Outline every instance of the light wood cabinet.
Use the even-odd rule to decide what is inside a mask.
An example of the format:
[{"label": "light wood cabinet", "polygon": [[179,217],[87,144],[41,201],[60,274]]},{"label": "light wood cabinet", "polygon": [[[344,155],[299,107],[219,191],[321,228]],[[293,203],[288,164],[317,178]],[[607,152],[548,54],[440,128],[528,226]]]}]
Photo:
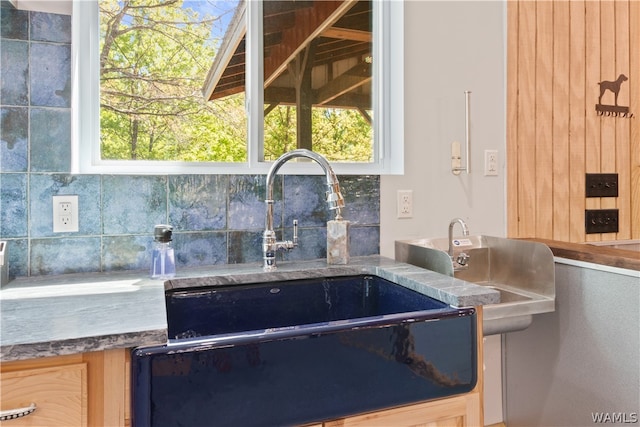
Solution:
[{"label": "light wood cabinet", "polygon": [[482,426],[479,394],[474,393],[433,401],[401,407],[346,418],[323,423],[325,427],[386,427],[390,426],[399,427],[477,427]]},{"label": "light wood cabinet", "polygon": [[128,351],[122,349],[117,349],[66,356],[49,357],[4,363],[0,364],[0,411],[29,407],[33,402],[37,408],[31,414],[2,422],[2,426],[65,426],[124,426],[128,424],[129,416],[127,386]]},{"label": "light wood cabinet", "polygon": [[4,373],[0,375],[1,388],[0,393],[1,410],[4,411],[27,407],[35,403],[35,411],[22,417],[6,421],[6,425],[15,426],[87,426],[87,368],[85,363],[33,369],[27,369]]}]

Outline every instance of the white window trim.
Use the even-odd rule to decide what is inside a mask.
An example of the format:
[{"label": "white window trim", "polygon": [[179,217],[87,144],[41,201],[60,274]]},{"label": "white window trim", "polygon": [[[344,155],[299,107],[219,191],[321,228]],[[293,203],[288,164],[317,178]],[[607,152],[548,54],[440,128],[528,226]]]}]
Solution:
[{"label": "white window trim", "polygon": [[[247,59],[246,109],[248,114],[248,161],[240,163],[158,161],[120,161],[100,159],[99,132],[99,21],[97,1],[74,1],[72,17],[72,76],[73,86],[72,109],[72,144],[71,173],[83,174],[266,174],[272,162],[261,161],[260,156],[263,140],[263,108],[262,78],[256,79],[251,76],[263,76],[262,61],[251,61],[250,58],[261,57],[262,37],[252,38],[250,34],[262,34],[261,2],[247,2],[248,27],[255,30],[247,32],[247,48],[250,53]],[[374,58],[384,58],[384,60],[374,60],[374,74],[383,78],[374,78],[373,103],[375,113],[374,132],[375,161],[371,163],[353,163],[331,162],[336,174],[349,175],[368,175],[402,174],[404,170],[404,41],[403,21],[404,9],[403,1],[389,0],[376,0],[373,19],[380,36],[374,38]],[[282,169],[284,173],[299,174],[320,174],[321,169],[312,164],[290,162]]]}]

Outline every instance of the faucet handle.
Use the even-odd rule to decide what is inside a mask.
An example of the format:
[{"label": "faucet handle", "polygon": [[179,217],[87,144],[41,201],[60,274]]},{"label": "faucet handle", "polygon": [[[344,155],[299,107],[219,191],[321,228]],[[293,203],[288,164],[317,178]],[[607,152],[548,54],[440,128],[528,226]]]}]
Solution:
[{"label": "faucet handle", "polygon": [[293,240],[292,242],[294,247],[298,245],[298,221],[299,220],[295,219],[293,221]]},{"label": "faucet handle", "polygon": [[464,252],[461,252],[456,259],[456,262],[461,266],[466,266],[468,261],[470,258],[470,256]]}]

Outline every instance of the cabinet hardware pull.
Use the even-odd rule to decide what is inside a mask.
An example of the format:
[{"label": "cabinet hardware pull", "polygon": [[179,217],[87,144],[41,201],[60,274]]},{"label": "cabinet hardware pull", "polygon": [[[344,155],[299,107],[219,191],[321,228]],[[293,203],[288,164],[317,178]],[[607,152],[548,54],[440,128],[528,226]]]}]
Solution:
[{"label": "cabinet hardware pull", "polygon": [[35,403],[31,403],[28,407],[13,409],[4,411],[0,411],[0,421],[5,421],[23,417],[32,414],[37,408]]}]

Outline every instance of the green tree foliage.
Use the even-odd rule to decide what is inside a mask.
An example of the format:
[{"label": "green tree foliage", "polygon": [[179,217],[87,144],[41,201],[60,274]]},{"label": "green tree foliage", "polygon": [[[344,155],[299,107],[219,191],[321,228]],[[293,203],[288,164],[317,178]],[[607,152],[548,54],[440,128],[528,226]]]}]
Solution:
[{"label": "green tree foliage", "polygon": [[373,132],[371,126],[358,111],[347,109],[313,109],[313,149],[334,161],[373,162]]},{"label": "green tree foliage", "polygon": [[264,154],[265,160],[274,160],[286,152],[297,148],[296,129],[296,111],[295,107],[287,106],[278,106],[265,116],[264,147],[265,145]]},{"label": "green tree foliage", "polygon": [[153,1],[129,0],[100,0],[101,40],[100,62],[101,70],[101,150],[103,159],[213,161],[237,162],[246,160],[246,122],[242,97],[234,96],[215,103],[206,101],[201,94],[201,87],[214,56],[214,41],[210,39],[211,27],[216,18],[208,15],[202,16],[179,0]]},{"label": "green tree foliage", "polygon": [[[373,134],[372,127],[358,111],[347,109],[316,108],[312,109],[312,138],[313,150],[323,155],[332,161],[353,162],[373,162]],[[265,160],[274,160],[287,151],[297,148],[296,129],[296,116],[295,107],[287,106],[280,106],[273,109],[265,118]]]}]

